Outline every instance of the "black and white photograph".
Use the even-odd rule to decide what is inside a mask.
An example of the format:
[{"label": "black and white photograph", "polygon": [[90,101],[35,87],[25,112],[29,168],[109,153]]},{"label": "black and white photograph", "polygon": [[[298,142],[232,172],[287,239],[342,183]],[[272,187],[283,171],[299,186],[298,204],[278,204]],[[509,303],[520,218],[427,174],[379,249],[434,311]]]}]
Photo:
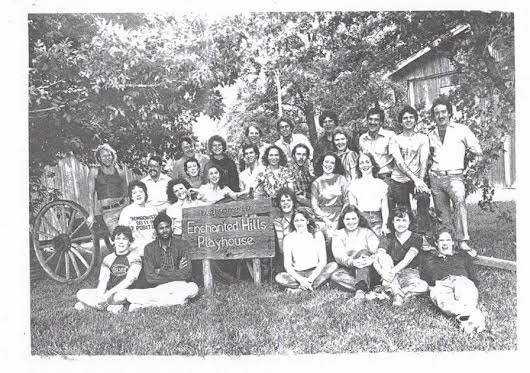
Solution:
[{"label": "black and white photograph", "polygon": [[[25,95],[22,107],[25,180],[18,209],[25,210],[17,252],[24,251],[23,286],[15,289],[26,304],[26,357],[49,362],[119,356],[199,358],[259,359],[318,357],[338,362],[339,357],[388,357],[480,353],[482,357],[519,351],[518,305],[517,198],[521,160],[516,138],[516,43],[521,37],[515,9],[417,9],[403,7],[366,9],[318,7],[270,8],[182,9],[177,6],[142,10],[125,6],[112,11],[40,8],[38,1],[16,14],[26,35],[17,41],[26,81],[14,82]],[[372,369],[367,364],[350,369]],[[279,370],[294,369],[292,362]]]}]

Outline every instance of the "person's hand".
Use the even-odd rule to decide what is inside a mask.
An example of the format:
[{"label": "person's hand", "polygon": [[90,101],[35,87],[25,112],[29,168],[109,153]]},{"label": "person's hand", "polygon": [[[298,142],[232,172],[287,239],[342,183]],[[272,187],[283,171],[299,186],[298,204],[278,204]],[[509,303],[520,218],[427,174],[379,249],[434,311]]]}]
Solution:
[{"label": "person's hand", "polygon": [[300,278],[298,281],[300,285],[301,288],[304,289],[311,291],[313,290],[312,285],[312,283],[306,278]]},{"label": "person's hand", "polygon": [[427,185],[424,181],[418,178],[415,181],[414,179],[415,187],[415,192],[418,193],[424,192],[426,193],[430,193],[430,190]]},{"label": "person's hand", "polygon": [[389,270],[381,274],[382,279],[387,282],[390,283],[394,280],[396,272],[392,269]]},{"label": "person's hand", "polygon": [[330,220],[326,218],[324,218],[324,222],[328,231],[330,231],[334,230],[335,226],[335,224]]},{"label": "person's hand", "polygon": [[110,297],[107,292],[106,292],[102,294],[98,296],[97,295],[96,301],[98,308],[102,308],[107,305],[108,301]]},{"label": "person's hand", "polygon": [[188,267],[189,263],[188,259],[186,257],[182,257],[179,262],[179,269],[183,269],[187,267]]},{"label": "person's hand", "polygon": [[156,268],[155,270],[155,274],[157,275],[161,275],[160,274],[161,269],[160,268]]},{"label": "person's hand", "polygon": [[385,236],[391,233],[391,232],[387,225],[385,224],[384,224],[381,229],[381,233],[384,237]]},{"label": "person's hand", "polygon": [[89,228],[92,228],[95,219],[93,214],[89,214],[89,215],[86,220],[87,224]]}]

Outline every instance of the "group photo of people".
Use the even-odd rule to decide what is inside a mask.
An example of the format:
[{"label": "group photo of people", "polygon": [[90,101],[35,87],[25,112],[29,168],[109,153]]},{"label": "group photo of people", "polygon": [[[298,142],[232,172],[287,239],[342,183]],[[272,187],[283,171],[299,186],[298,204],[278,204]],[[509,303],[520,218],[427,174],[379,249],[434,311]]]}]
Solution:
[{"label": "group photo of people", "polygon": [[[411,106],[403,106],[398,115],[401,133],[384,129],[385,113],[380,107],[368,109],[366,116],[368,131],[355,138],[350,130],[338,124],[337,114],[325,110],[318,119],[323,132],[314,147],[305,135],[293,132],[294,122],[282,116],[275,122],[280,138],[272,144],[261,141],[261,128],[250,124],[245,130],[246,139],[239,148],[235,160],[227,152],[227,142],[221,135],[212,135],[208,141],[209,156],[196,152],[194,140],[184,136],[179,143],[183,156],[173,163],[167,174],[162,172],[165,160],[155,154],[148,159],[148,176],[129,182],[126,190],[116,166],[117,154],[109,144],[101,145],[94,153],[99,166],[91,172],[89,182],[92,198],[100,200],[104,222],[112,234],[113,252],[103,259],[97,289],[80,289],[75,309],[82,310],[88,307],[116,312],[141,308],[184,304],[199,294],[199,287],[193,280],[189,251],[195,249],[182,236],[183,209],[237,200],[270,199],[278,209],[273,220],[276,239],[276,255],[268,270],[274,274],[274,281],[289,294],[317,290],[327,283],[351,293],[350,302],[356,303],[368,300],[390,300],[394,306],[402,306],[413,296],[426,293],[441,311],[455,317],[467,332],[482,331],[486,322],[478,306],[477,280],[472,260],[478,252],[468,244],[469,239],[463,177],[470,163],[464,164],[465,154],[481,157],[481,147],[475,135],[465,126],[453,121],[453,104],[442,96],[433,102],[430,113],[436,125],[426,134],[416,131],[418,112]],[[436,218],[430,215],[431,196]],[[91,225],[94,221],[94,209],[88,219]]]},{"label": "group photo of people", "polygon": [[21,189],[28,196],[29,268],[31,353],[37,355],[278,355],[517,350],[519,305],[517,203],[518,182],[515,98],[515,12],[490,10],[322,10],[278,8],[254,11],[222,4],[223,13],[211,10],[134,13],[41,11],[35,3],[21,18],[28,36],[22,71],[11,75],[28,77],[23,99],[27,107],[28,180]]}]

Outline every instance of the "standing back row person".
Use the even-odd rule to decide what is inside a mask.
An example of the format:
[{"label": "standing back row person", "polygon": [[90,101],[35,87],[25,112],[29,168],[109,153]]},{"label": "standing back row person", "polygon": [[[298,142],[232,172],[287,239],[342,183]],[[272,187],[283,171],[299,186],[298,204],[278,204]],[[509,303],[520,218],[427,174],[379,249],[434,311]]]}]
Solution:
[{"label": "standing back row person", "polygon": [[151,156],[148,161],[148,175],[141,180],[146,186],[148,195],[147,204],[152,207],[156,208],[157,212],[164,212],[169,205],[167,199],[167,193],[166,193],[168,182],[172,179],[161,172],[163,163],[163,159],[158,156]]},{"label": "standing back row person", "polygon": [[227,144],[225,139],[218,135],[213,135],[208,141],[208,148],[210,152],[210,159],[205,165],[203,171],[203,183],[208,183],[208,174],[210,166],[215,165],[220,173],[221,182],[226,184],[233,192],[240,192],[239,179],[239,173],[235,162],[226,154],[227,148]]},{"label": "standing back row person", "polygon": [[290,118],[282,117],[277,120],[276,125],[278,131],[281,137],[275,143],[283,152],[286,156],[289,163],[292,159],[292,152],[295,146],[299,144],[304,144],[310,149],[309,159],[312,160],[314,156],[314,151],[312,146],[310,142],[307,137],[302,134],[297,133],[295,134],[293,133],[294,127],[294,122]]}]

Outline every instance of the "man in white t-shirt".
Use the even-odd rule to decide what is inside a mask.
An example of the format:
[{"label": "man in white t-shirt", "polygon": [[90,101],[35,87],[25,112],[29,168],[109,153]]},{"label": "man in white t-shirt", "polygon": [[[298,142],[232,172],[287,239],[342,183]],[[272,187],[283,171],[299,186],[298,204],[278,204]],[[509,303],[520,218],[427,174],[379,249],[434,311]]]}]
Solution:
[{"label": "man in white t-shirt", "polygon": [[165,211],[169,205],[167,197],[167,184],[172,179],[168,176],[161,173],[163,159],[157,156],[151,156],[148,162],[148,176],[142,179],[142,182],[146,185],[148,196],[147,204],[156,208],[158,213],[159,212]]},{"label": "man in white t-shirt", "polygon": [[291,119],[286,117],[282,117],[276,122],[277,129],[280,134],[280,139],[275,142],[275,146],[276,145],[281,148],[285,155],[288,163],[292,161],[292,151],[296,145],[301,143],[306,145],[310,149],[309,160],[313,159],[314,150],[310,142],[307,137],[302,134],[293,134],[294,127],[294,123]]}]

